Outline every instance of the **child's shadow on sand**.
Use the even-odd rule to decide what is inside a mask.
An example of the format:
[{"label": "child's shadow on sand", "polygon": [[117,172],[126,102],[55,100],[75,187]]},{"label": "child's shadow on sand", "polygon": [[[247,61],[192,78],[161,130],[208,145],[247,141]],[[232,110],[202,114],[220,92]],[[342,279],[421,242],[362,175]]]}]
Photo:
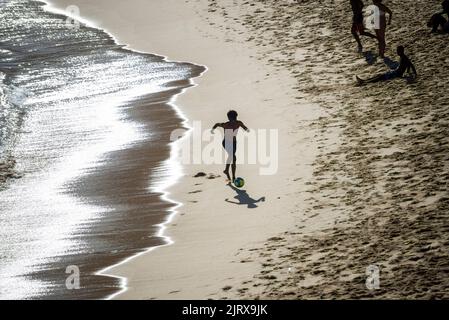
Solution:
[{"label": "child's shadow on sand", "polygon": [[266,197],[262,197],[257,200],[250,197],[246,191],[247,190],[242,190],[237,188],[230,184],[227,185],[234,190],[237,194],[234,198],[239,202],[228,200],[230,199],[225,199],[226,202],[235,204],[240,205],[247,205],[247,208],[255,208],[259,207],[255,203],[264,202]]}]

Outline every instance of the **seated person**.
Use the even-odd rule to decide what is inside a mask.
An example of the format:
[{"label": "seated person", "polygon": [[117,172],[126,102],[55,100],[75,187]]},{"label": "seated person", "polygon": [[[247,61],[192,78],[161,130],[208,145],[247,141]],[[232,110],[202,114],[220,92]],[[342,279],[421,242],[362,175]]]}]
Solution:
[{"label": "seated person", "polygon": [[441,32],[449,33],[449,23],[447,19],[442,15],[446,14],[449,19],[449,0],[445,0],[442,4],[443,11],[435,14],[432,16],[428,23],[428,27],[432,27],[432,33],[435,33],[439,31]]},{"label": "seated person", "polygon": [[[449,24],[447,20],[445,19],[441,13],[435,13],[432,17],[427,24],[428,28],[432,28],[432,33],[435,33],[441,30],[440,32],[442,32],[449,33]],[[442,29],[437,29],[440,27]]]},{"label": "seated person", "polygon": [[397,53],[400,58],[400,63],[397,69],[390,71],[386,73],[375,76],[369,79],[363,80],[356,76],[357,81],[359,85],[363,85],[369,83],[373,83],[403,77],[404,73],[410,73],[410,69],[413,73],[415,78],[417,77],[417,73],[415,68],[413,64],[410,60],[405,54],[405,50],[403,46],[397,46]]}]

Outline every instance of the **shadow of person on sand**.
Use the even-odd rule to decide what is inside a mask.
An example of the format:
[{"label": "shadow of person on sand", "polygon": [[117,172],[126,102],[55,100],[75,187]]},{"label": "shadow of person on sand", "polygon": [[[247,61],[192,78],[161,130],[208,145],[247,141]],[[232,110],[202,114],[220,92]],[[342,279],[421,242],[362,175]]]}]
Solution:
[{"label": "shadow of person on sand", "polygon": [[377,55],[370,51],[365,51],[367,52],[363,52],[363,55],[368,65],[372,65],[376,63],[377,59]]},{"label": "shadow of person on sand", "polygon": [[[372,52],[371,51],[367,51],[362,53],[368,65],[372,65],[376,63],[378,56]],[[388,68],[392,70],[396,69],[399,65],[399,62],[395,61],[388,57],[384,57],[383,60],[383,61]]]},{"label": "shadow of person on sand", "polygon": [[393,60],[388,57],[384,57],[383,62],[384,60],[385,65],[387,65],[391,70],[395,70],[396,69],[399,67],[399,62]]},{"label": "shadow of person on sand", "polygon": [[227,185],[234,190],[237,194],[234,198],[239,202],[228,200],[230,199],[225,199],[226,202],[239,205],[247,205],[247,208],[255,208],[259,207],[255,203],[264,202],[266,197],[262,197],[257,200],[250,197],[246,191],[247,190],[242,190],[237,188],[231,184]]}]

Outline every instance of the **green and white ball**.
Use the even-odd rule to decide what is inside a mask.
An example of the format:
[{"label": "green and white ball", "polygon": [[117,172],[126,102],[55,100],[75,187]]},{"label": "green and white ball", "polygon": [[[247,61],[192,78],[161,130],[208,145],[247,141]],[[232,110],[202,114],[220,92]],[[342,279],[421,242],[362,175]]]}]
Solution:
[{"label": "green and white ball", "polygon": [[238,188],[242,188],[243,187],[245,183],[244,179],[239,177],[238,179],[237,177],[234,181],[234,185]]}]

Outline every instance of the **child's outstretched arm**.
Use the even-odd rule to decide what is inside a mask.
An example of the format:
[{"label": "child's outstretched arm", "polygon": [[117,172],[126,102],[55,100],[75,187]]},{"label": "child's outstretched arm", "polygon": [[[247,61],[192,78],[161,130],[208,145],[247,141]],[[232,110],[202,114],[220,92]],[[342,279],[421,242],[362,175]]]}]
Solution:
[{"label": "child's outstretched arm", "polygon": [[219,127],[223,127],[223,123],[216,123],[211,130],[212,133],[214,133],[214,130]]},{"label": "child's outstretched arm", "polygon": [[245,126],[243,122],[239,121],[239,123],[240,127],[241,127],[247,132],[249,132],[249,129]]}]

